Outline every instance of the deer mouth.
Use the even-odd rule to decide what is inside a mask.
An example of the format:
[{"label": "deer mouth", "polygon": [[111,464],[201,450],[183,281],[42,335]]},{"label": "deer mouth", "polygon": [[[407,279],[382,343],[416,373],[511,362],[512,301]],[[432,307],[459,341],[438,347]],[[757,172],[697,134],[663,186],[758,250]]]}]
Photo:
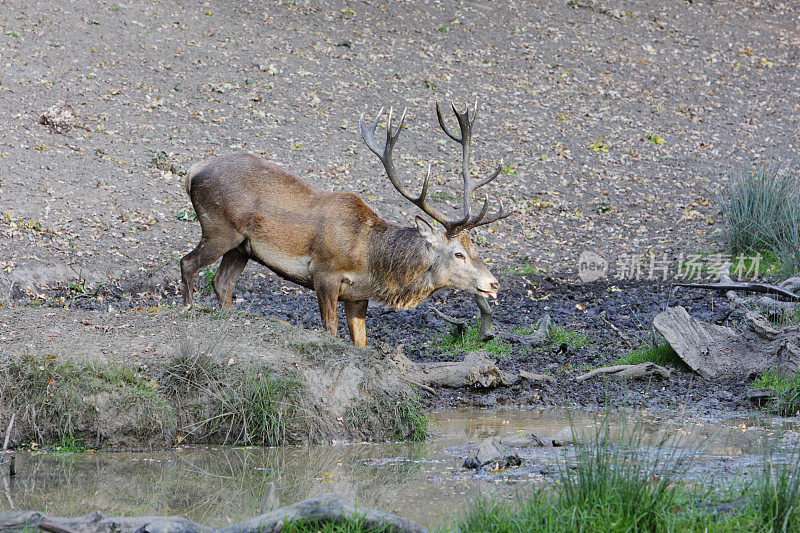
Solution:
[{"label": "deer mouth", "polygon": [[497,292],[494,290],[487,290],[477,289],[478,294],[482,296],[486,297],[490,299],[496,299],[497,297]]}]

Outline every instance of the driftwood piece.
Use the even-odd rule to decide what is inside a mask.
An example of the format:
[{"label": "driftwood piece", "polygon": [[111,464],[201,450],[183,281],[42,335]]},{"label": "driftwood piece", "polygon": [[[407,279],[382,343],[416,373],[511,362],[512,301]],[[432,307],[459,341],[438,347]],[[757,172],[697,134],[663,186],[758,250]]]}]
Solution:
[{"label": "driftwood piece", "polygon": [[493,311],[489,303],[487,298],[475,294],[474,299],[480,311],[480,324],[479,339],[482,343],[492,339],[496,336],[493,327]]},{"label": "driftwood piece", "polygon": [[282,508],[263,515],[246,520],[219,530],[219,533],[278,533],[284,530],[284,525],[288,522],[303,524],[311,524],[323,522],[340,522],[350,518],[359,518],[364,529],[386,530],[397,533],[425,533],[425,529],[409,521],[392,514],[355,505],[335,494],[327,493]]},{"label": "driftwood piece", "polygon": [[576,382],[580,383],[592,378],[603,375],[608,375],[618,379],[639,379],[649,377],[657,377],[667,379],[671,376],[671,371],[651,362],[647,362],[634,365],[618,365],[614,366],[597,368],[575,378]]},{"label": "driftwood piece", "polygon": [[777,368],[783,371],[797,371],[800,367],[800,326],[786,327],[778,330],[772,327],[764,317],[754,311],[745,311],[742,330],[738,332],[729,327],[710,324],[691,317],[683,307],[674,307],[665,310],[655,317],[653,325],[687,365],[702,376],[707,378],[725,375],[748,375],[770,368]]},{"label": "driftwood piece", "polygon": [[79,517],[66,518],[49,516],[38,511],[19,511],[15,512],[0,513],[0,531],[18,532],[29,531],[38,529],[55,533],[145,533],[160,531],[168,531],[172,533],[212,533],[212,529],[181,517],[107,517],[98,512],[93,513]]},{"label": "driftwood piece", "polygon": [[718,283],[676,283],[677,286],[692,288],[697,288],[717,290],[753,292],[756,293],[777,295],[789,299],[793,301],[800,302],[800,295],[798,295],[780,285],[752,282],[736,282],[732,281],[722,281]]},{"label": "driftwood piece", "polygon": [[520,370],[519,374],[522,378],[535,383],[540,384],[554,385],[557,381],[553,377],[545,374],[541,374],[531,373],[524,370]]},{"label": "driftwood piece", "polygon": [[[349,519],[359,519],[364,528],[399,533],[425,533],[425,529],[409,521],[389,513],[355,505],[334,494],[327,493],[261,515],[218,530],[217,533],[277,533],[283,531],[288,521],[300,524],[337,523]],[[180,517],[106,517],[98,512],[80,517],[70,518],[52,517],[37,511],[0,512],[0,530],[14,532],[29,531],[35,529],[58,533],[213,533],[213,529]]]},{"label": "driftwood piece", "polygon": [[496,362],[482,350],[475,351],[466,355],[464,360],[455,362],[421,363],[413,362],[399,349],[393,359],[394,364],[403,372],[405,378],[412,382],[420,383],[425,385],[452,388],[458,388],[468,386],[487,388],[512,385],[519,377],[503,371],[497,367]]},{"label": "driftwood piece", "polygon": [[537,322],[537,327],[531,334],[523,335],[510,332],[503,332],[499,335],[501,339],[522,344],[526,346],[537,347],[545,345],[551,341],[550,332],[551,319],[549,314],[544,314]]}]

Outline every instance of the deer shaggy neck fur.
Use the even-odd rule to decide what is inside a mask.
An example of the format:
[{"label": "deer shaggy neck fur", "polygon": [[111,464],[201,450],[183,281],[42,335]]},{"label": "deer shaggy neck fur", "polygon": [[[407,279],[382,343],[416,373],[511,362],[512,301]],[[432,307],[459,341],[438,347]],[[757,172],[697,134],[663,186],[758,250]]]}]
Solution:
[{"label": "deer shaggy neck fur", "polygon": [[372,299],[396,309],[409,309],[415,307],[439,288],[435,284],[433,276],[435,269],[434,254],[430,252],[428,242],[421,236],[416,228],[409,227],[401,228],[389,226],[385,231],[373,236],[368,265],[372,281]]}]

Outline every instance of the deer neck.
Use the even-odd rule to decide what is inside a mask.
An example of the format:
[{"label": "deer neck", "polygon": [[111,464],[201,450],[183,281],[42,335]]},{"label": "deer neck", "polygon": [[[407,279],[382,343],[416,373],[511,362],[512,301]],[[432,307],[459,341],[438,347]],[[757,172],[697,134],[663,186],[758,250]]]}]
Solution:
[{"label": "deer neck", "polygon": [[415,228],[387,226],[383,231],[374,233],[370,247],[369,268],[371,284],[371,299],[382,303],[396,309],[407,309],[415,307],[439,288],[434,281],[432,270],[433,258],[428,250],[427,242]]}]

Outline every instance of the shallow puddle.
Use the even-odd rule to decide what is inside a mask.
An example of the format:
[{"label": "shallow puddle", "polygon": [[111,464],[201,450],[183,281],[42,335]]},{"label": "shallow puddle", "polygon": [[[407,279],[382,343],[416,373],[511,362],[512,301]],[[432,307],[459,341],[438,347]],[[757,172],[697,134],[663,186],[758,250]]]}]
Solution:
[{"label": "shallow puddle", "polygon": [[[599,416],[589,412],[567,412],[563,410],[471,409],[432,413],[431,440],[421,444],[343,444],[273,448],[189,447],[153,453],[93,453],[75,454],[17,453],[17,474],[6,487],[0,486],[0,510],[34,509],[61,516],[75,516],[98,510],[107,515],[180,515],[209,526],[221,526],[259,514],[276,499],[283,505],[325,492],[333,492],[361,504],[392,512],[428,527],[450,521],[479,495],[509,499],[530,486],[557,482],[558,463],[575,448],[544,448],[532,450],[527,466],[493,474],[465,471],[461,466],[469,445],[478,443],[486,437],[531,432],[543,437],[552,436],[572,422],[578,434],[594,435]],[[798,439],[795,423],[767,417],[735,418],[711,423],[629,412],[623,416],[612,415],[608,421],[616,434],[635,428],[644,438],[642,445],[664,443],[692,451],[691,481],[746,478],[748,470],[763,461],[764,442],[786,455]]]}]

